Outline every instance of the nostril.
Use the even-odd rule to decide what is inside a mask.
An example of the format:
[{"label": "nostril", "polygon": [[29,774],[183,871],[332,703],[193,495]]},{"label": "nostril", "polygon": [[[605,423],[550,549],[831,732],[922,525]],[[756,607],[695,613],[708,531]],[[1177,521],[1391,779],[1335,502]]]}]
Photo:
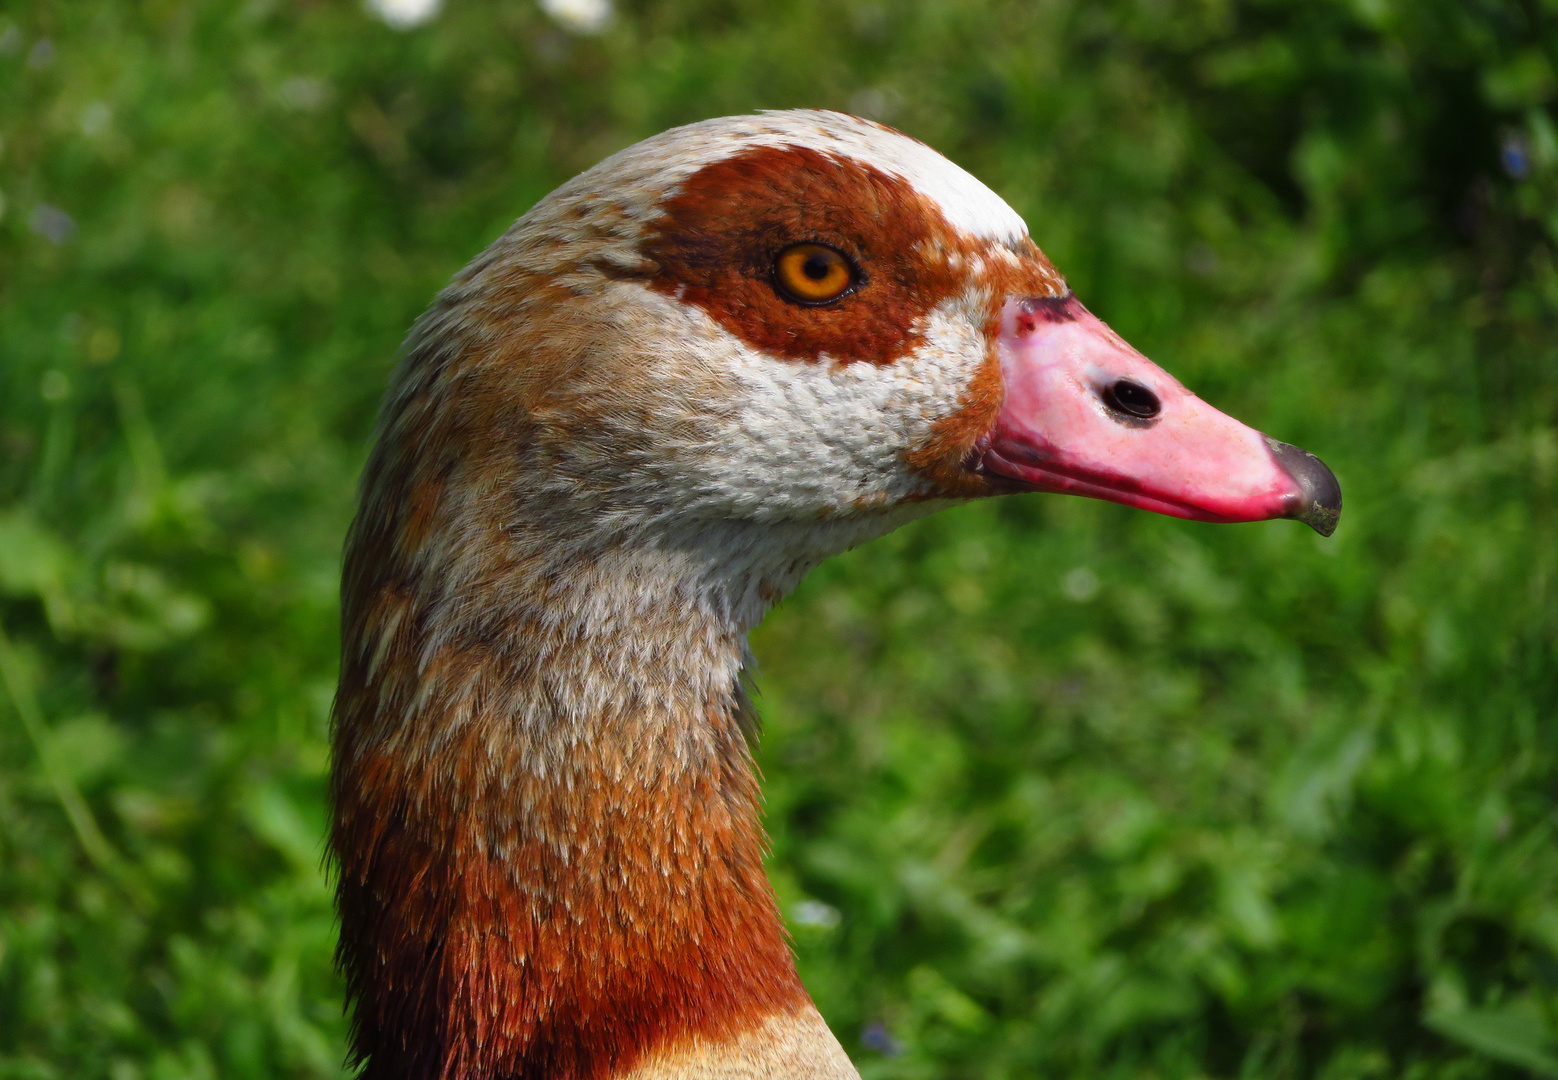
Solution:
[{"label": "nostril", "polygon": [[1157,396],[1148,388],[1130,380],[1120,379],[1104,389],[1103,398],[1108,407],[1125,415],[1141,419],[1151,419],[1157,416],[1161,410],[1161,404]]}]

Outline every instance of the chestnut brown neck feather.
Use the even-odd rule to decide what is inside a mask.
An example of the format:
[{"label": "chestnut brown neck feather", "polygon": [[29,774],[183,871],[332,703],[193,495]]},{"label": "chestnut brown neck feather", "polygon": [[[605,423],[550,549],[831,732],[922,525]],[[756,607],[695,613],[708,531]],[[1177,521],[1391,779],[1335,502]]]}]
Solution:
[{"label": "chestnut brown neck feather", "polygon": [[[413,688],[408,673],[387,672],[376,681],[360,662],[345,677],[339,724],[334,845],[340,865],[341,957],[355,1003],[355,1048],[371,1077],[609,1077],[668,1040],[699,1034],[719,1039],[803,999],[763,869],[755,784],[735,696],[667,709],[633,694],[590,717],[571,713],[567,684],[536,668],[532,625],[505,642],[458,641],[435,652],[422,675],[431,685]],[[377,709],[417,708],[417,729],[383,741]]]},{"label": "chestnut brown neck feather", "polygon": [[586,549],[547,539],[544,508],[519,506],[501,538],[460,527],[453,491],[471,486],[469,458],[430,478],[390,428],[364,479],[364,506],[348,546],[343,613],[343,669],[336,710],[332,848],[339,871],[340,960],[353,1004],[353,1047],[369,1078],[606,1080],[679,1039],[726,1039],[806,1002],[762,866],[764,845],[739,685],[745,630],[706,582],[690,581],[686,555],[619,547]]}]

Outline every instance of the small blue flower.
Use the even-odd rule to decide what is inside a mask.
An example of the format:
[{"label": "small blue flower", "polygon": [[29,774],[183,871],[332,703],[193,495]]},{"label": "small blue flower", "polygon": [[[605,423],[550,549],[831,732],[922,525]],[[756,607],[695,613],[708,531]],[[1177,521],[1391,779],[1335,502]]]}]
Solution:
[{"label": "small blue flower", "polygon": [[33,232],[45,237],[58,246],[66,243],[76,231],[76,224],[69,214],[57,207],[42,202],[34,210],[29,223]]},{"label": "small blue flower", "polygon": [[1529,152],[1523,140],[1512,135],[1504,141],[1500,150],[1500,159],[1504,169],[1508,175],[1517,180],[1526,178],[1531,170],[1531,161]]},{"label": "small blue flower", "polygon": [[864,1027],[861,1033],[861,1042],[867,1048],[888,1057],[897,1057],[904,1053],[904,1045],[892,1035],[881,1021],[873,1021]]}]

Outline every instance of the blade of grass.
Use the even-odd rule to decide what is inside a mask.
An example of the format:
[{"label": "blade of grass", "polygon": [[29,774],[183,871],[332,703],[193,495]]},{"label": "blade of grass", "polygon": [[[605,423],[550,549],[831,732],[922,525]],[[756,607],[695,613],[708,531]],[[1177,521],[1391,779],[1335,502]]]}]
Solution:
[{"label": "blade of grass", "polygon": [[0,680],[4,683],[8,697],[38,755],[43,771],[85,854],[99,871],[119,885],[138,910],[147,910],[151,902],[149,893],[135,877],[125,860],[103,833],[76,785],[56,766],[47,736],[47,725],[29,676],[4,630],[0,625]]}]

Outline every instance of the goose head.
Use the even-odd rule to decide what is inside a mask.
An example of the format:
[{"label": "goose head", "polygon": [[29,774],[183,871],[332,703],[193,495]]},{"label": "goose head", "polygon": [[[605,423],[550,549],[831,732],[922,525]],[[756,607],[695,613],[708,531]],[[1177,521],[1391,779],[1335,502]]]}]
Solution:
[{"label": "goose head", "polygon": [[412,353],[441,352],[445,362],[402,372],[401,395],[442,395],[484,415],[459,454],[490,457],[491,485],[522,481],[555,510],[560,534],[584,529],[594,538],[679,534],[713,523],[747,522],[772,528],[766,546],[811,557],[868,537],[949,500],[1026,491],[1068,492],[1209,522],[1294,517],[1329,535],[1340,509],[1340,488],[1319,459],[1262,435],[1209,406],[1088,313],[1030,237],[1022,219],[982,183],[922,143],[874,123],[835,113],[801,112],[715,120],[673,130],[619,153],[550,194],[459,277],[416,331]]}]

